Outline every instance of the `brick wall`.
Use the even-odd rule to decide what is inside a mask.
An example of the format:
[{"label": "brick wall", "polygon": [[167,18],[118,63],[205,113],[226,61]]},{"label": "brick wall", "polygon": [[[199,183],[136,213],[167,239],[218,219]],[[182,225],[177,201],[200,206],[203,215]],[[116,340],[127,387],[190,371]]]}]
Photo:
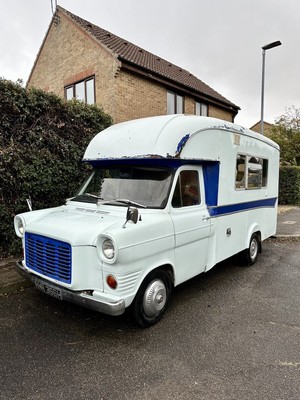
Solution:
[{"label": "brick wall", "polygon": [[187,115],[188,114],[194,115],[195,113],[195,100],[191,98],[186,96],[184,102],[184,111]]},{"label": "brick wall", "polygon": [[217,118],[231,122],[233,121],[233,118],[231,113],[222,109],[216,107],[212,105],[209,105],[209,117],[212,117]]},{"label": "brick wall", "polygon": [[117,86],[117,106],[115,116],[116,123],[132,119],[158,115],[166,115],[166,104],[167,93],[164,87],[132,73],[120,70],[121,71],[116,80]]},{"label": "brick wall", "polygon": [[[165,115],[167,112],[167,89],[161,85],[129,72],[121,70],[117,78],[116,111],[114,115],[115,122],[121,122],[133,119],[158,115]],[[230,121],[232,121],[232,114],[209,104],[209,116]],[[195,113],[195,99],[186,95],[184,98],[184,113],[194,115]]]},{"label": "brick wall", "polygon": [[51,91],[64,98],[64,87],[67,85],[83,79],[95,74],[95,94],[97,104],[103,107],[104,111],[113,116],[115,111],[115,76],[118,70],[120,63],[107,51],[92,39],[85,33],[77,28],[77,26],[61,13],[59,13],[60,21],[57,25],[52,24],[49,30],[46,41],[42,47],[37,61],[27,85],[36,87],[47,91]]}]

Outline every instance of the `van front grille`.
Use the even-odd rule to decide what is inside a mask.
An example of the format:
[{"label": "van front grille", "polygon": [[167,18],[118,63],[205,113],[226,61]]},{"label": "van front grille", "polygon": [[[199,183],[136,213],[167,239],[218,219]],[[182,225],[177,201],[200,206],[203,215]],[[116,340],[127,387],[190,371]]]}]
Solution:
[{"label": "van front grille", "polygon": [[72,257],[72,252],[70,244],[43,236],[30,233],[25,233],[25,258],[27,267],[39,273],[56,280],[66,283],[71,283]]}]

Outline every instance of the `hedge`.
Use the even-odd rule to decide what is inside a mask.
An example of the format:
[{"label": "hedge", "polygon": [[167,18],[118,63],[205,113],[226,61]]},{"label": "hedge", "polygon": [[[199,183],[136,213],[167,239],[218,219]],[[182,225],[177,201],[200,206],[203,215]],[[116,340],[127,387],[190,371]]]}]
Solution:
[{"label": "hedge", "polygon": [[279,183],[279,204],[286,205],[300,205],[300,166],[280,166]]},{"label": "hedge", "polygon": [[86,146],[95,134],[112,124],[111,117],[95,106],[86,105],[77,101],[66,101],[53,94],[46,93],[36,89],[25,89],[19,84],[0,78],[0,225],[0,256],[6,256],[20,252],[20,240],[16,238],[13,227],[13,219],[16,214],[28,210],[26,200],[31,195],[34,209],[38,209],[55,206],[62,204],[66,198],[71,196],[87,174],[87,168],[81,162]]}]

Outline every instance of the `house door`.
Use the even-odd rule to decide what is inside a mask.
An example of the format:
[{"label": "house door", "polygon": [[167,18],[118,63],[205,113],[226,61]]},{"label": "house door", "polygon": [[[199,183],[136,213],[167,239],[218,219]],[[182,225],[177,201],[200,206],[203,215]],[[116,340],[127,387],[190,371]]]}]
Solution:
[{"label": "house door", "polygon": [[201,167],[185,167],[180,170],[178,175],[171,205],[171,215],[173,223],[175,236],[175,257],[176,285],[204,271],[206,266],[211,232],[211,221],[204,199],[204,186]]}]

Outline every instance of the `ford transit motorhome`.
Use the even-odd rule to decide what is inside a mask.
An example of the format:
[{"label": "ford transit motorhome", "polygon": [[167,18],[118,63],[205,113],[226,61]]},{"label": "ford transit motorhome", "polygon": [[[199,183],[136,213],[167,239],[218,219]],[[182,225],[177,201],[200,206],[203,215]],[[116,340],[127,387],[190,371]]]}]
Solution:
[{"label": "ford transit motorhome", "polygon": [[86,149],[83,161],[91,165],[93,170],[76,195],[60,207],[23,213],[15,216],[15,231],[23,239],[24,259],[17,264],[18,270],[34,282],[38,289],[61,300],[67,300],[110,315],[119,315],[130,307],[136,322],[142,326],[150,326],[161,318],[166,308],[173,287],[211,268],[217,263],[237,253],[243,254],[246,263],[250,265],[256,262],[261,246],[261,242],[276,232],[278,184],[279,148],[277,144],[262,135],[228,122],[205,117],[174,115],[141,119],[114,125],[96,135]]}]

